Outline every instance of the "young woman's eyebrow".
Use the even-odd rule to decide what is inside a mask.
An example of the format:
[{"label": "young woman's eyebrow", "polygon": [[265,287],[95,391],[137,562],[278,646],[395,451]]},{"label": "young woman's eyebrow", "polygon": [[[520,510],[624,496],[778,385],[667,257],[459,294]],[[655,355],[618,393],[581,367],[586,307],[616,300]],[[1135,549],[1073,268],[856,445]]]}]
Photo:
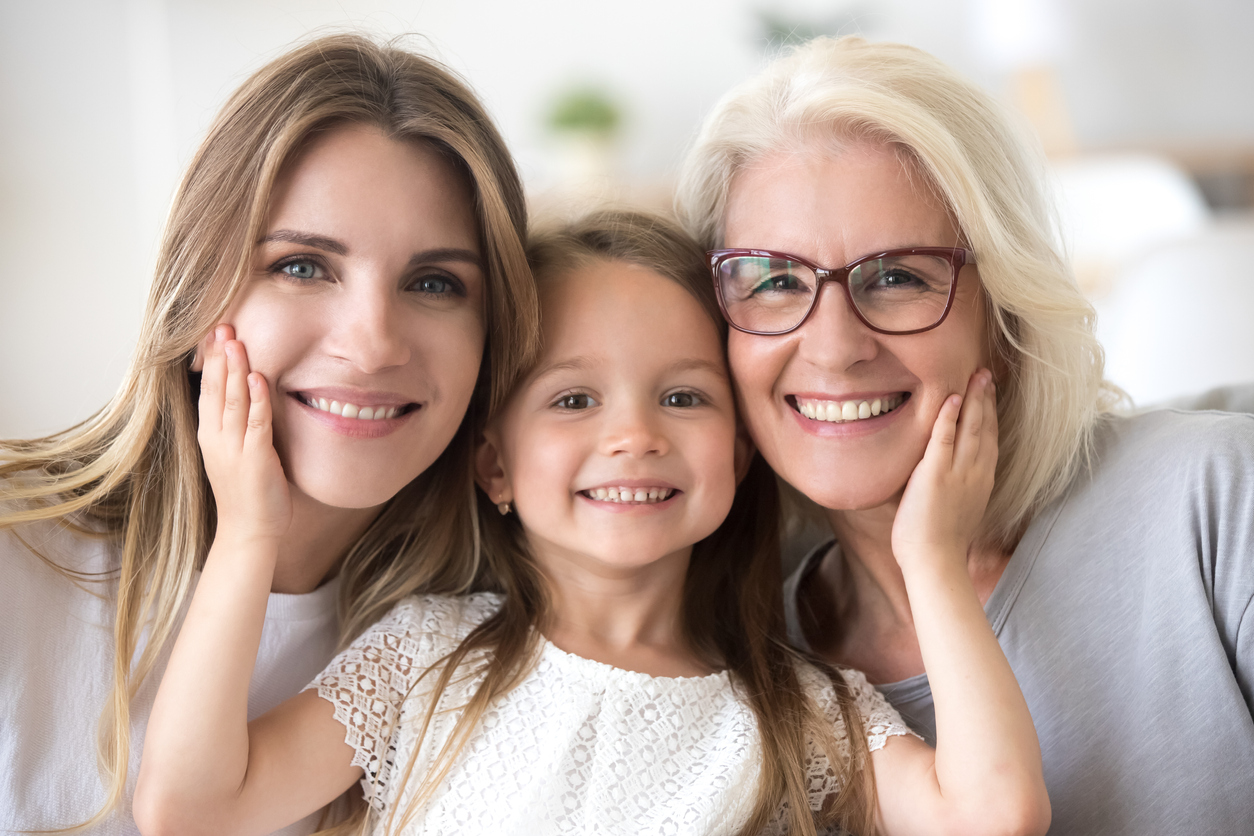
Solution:
[{"label": "young woman's eyebrow", "polygon": [[458,248],[435,248],[416,253],[410,257],[409,262],[411,267],[419,264],[435,262],[459,261],[469,263],[484,270],[481,256],[475,251]]},{"label": "young woman's eyebrow", "polygon": [[329,237],[285,229],[280,229],[269,233],[260,240],[259,244],[275,242],[293,243],[327,251],[339,255],[346,255],[349,251],[347,246],[341,242]]},{"label": "young woman's eyebrow", "polygon": [[[275,242],[291,243],[311,247],[340,255],[346,255],[350,252],[347,245],[335,239],[326,236],[285,229],[280,229],[269,233],[260,240],[261,244]],[[476,251],[460,248],[445,247],[426,250],[415,253],[409,259],[410,267],[425,263],[437,262],[458,261],[466,262],[483,269],[482,259]]]}]

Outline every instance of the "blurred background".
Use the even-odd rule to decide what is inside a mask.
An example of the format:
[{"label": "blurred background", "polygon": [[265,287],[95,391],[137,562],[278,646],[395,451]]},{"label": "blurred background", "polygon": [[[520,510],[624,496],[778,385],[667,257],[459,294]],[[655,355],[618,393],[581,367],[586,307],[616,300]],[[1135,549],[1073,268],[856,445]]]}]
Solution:
[{"label": "blurred background", "polygon": [[351,28],[386,36],[411,33],[404,43],[441,60],[468,77],[500,124],[538,209],[559,209],[596,196],[666,208],[679,162],[703,115],[728,88],[753,73],[783,47],[818,34],[849,34],[907,42],[931,51],[1010,104],[1037,131],[1054,165],[1064,242],[1082,284],[1099,311],[1098,329],[1108,352],[1108,375],[1143,405],[1254,378],[1254,49],[1254,3],[1244,0],[639,0],[627,4],[582,0],[373,0],[68,0],[41,2],[0,1],[0,437],[24,437],[60,430],[91,415],[113,395],[134,345],[161,225],[178,178],[221,103],[248,74],[309,34]]}]

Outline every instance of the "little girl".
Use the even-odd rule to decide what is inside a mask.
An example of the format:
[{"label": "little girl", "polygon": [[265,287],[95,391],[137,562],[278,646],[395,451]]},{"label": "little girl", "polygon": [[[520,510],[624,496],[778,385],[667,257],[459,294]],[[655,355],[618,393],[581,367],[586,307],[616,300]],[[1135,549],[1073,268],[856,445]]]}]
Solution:
[{"label": "little girl", "polygon": [[[919,629],[944,637],[945,657],[924,662],[963,673],[941,679],[984,725],[978,740],[939,733],[937,751],[920,742],[861,674],[804,659],[784,642],[775,481],[738,428],[720,318],[702,251],[664,220],[630,213],[600,213],[531,244],[542,303],[543,354],[490,423],[476,458],[482,591],[458,597],[407,598],[339,655],[306,691],[249,725],[244,707],[275,535],[266,525],[274,495],[266,388],[238,346],[208,345],[205,375],[250,396],[248,425],[224,429],[232,444],[217,444],[214,490],[239,493],[238,518],[220,518],[213,558],[232,562],[233,572],[205,573],[165,674],[149,725],[134,809],[143,833],[266,833],[321,807],[361,779],[373,833],[656,833],[703,834],[812,833],[839,828],[859,833],[1044,833],[1050,816],[1032,720],[977,600],[940,583],[912,603]],[[996,452],[995,402],[990,375],[982,370],[942,407],[931,442],[902,499],[894,538],[902,564],[961,566],[991,489]]]}]

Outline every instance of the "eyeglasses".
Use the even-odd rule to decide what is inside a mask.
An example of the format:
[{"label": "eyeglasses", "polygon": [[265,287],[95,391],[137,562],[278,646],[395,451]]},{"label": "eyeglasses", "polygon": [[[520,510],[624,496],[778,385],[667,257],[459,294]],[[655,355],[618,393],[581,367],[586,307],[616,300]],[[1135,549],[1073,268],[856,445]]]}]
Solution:
[{"label": "eyeglasses", "polygon": [[708,252],[720,306],[729,324],[738,330],[756,335],[780,335],[800,328],[815,308],[824,282],[833,281],[840,283],[856,316],[870,329],[881,334],[914,334],[940,326],[951,308],[961,266],[975,263],[971,251],[961,248],[918,247],[891,250],[860,258],[839,269],[827,269],[798,256],[769,250],[725,249]]}]

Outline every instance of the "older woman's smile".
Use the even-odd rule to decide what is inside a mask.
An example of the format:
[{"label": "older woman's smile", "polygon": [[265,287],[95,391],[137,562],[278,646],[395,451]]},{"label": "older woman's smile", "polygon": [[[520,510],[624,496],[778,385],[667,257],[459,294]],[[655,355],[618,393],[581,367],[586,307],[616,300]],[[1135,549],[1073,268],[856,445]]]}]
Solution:
[{"label": "older woman's smile", "polygon": [[829,423],[844,423],[867,420],[891,412],[902,404],[909,396],[909,392],[896,392],[892,393],[881,393],[835,399],[818,396],[789,395],[787,399],[791,406],[801,415],[810,420]]}]

